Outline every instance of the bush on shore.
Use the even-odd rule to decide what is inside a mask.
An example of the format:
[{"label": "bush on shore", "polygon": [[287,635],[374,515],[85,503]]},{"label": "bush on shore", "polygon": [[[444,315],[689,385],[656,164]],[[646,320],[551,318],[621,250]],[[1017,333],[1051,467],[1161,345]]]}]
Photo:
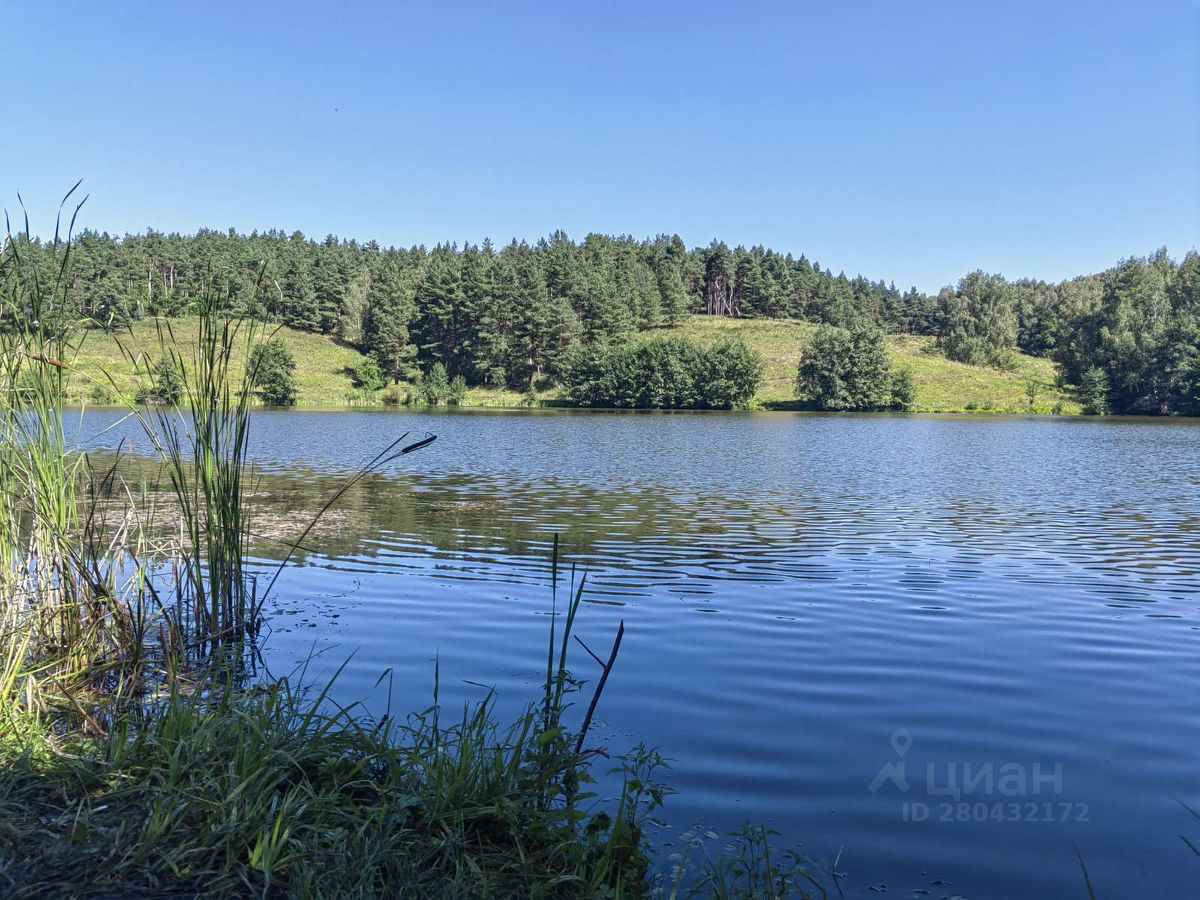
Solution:
[{"label": "bush on shore", "polygon": [[915,386],[911,373],[906,370],[893,371],[887,352],[882,331],[871,324],[859,322],[846,329],[825,325],[818,329],[798,368],[796,390],[798,398],[821,410],[846,411],[904,410],[911,408],[915,397]]},{"label": "bush on shore", "polygon": [[1092,367],[1085,371],[1082,377],[1079,392],[1079,398],[1085,414],[1101,416],[1109,414],[1109,399],[1111,391],[1108,375],[1104,370],[1098,367]]},{"label": "bush on shore", "polygon": [[290,406],[296,403],[295,358],[287,344],[277,336],[257,344],[252,349],[248,364],[251,381],[263,402],[272,406]]},{"label": "bush on shore", "polygon": [[367,392],[372,392],[383,389],[388,384],[388,378],[378,364],[370,359],[358,365],[353,371],[352,379],[355,386]]},{"label": "bush on shore", "polygon": [[177,404],[182,398],[184,387],[183,376],[174,357],[165,353],[150,371],[150,383],[139,385],[135,394],[135,402],[139,404],[155,402],[171,405]]},{"label": "bush on shore", "polygon": [[444,364],[438,362],[422,375],[416,386],[417,396],[425,405],[461,405],[466,396],[467,386],[465,379],[460,375],[450,378]]},{"label": "bush on shore", "polygon": [[748,406],[762,378],[763,360],[740,339],[725,339],[705,345],[681,337],[669,337],[627,346],[596,346],[575,355],[563,380],[567,398],[579,406],[648,409],[734,409]]}]

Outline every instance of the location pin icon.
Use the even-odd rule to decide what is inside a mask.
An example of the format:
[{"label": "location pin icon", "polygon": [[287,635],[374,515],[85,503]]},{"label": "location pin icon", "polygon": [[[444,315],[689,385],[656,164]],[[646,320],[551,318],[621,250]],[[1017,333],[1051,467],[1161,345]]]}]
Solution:
[{"label": "location pin icon", "polygon": [[907,730],[896,730],[891,737],[891,745],[893,749],[899,757],[903,757],[911,747],[913,743],[912,735]]}]

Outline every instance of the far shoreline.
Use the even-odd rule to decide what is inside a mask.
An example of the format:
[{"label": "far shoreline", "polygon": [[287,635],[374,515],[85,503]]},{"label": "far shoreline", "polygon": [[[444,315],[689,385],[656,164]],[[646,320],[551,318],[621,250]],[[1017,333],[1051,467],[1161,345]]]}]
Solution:
[{"label": "far shoreline", "polygon": [[[790,414],[808,417],[855,418],[956,418],[976,420],[1065,420],[1083,422],[1200,424],[1200,417],[1176,415],[1161,416],[1143,415],[1088,415],[1080,413],[1063,413],[980,410],[837,411],[771,406],[734,409],[681,409],[602,407],[586,407],[563,404],[551,404],[536,406],[518,406],[491,404],[425,405],[392,405],[380,404],[298,404],[290,406],[254,405],[251,411],[255,413],[347,413],[352,412],[386,414],[460,414],[493,413],[549,414],[558,413],[585,414],[733,415]],[[95,411],[131,412],[127,405],[87,403],[64,405],[64,412],[79,413]]]}]

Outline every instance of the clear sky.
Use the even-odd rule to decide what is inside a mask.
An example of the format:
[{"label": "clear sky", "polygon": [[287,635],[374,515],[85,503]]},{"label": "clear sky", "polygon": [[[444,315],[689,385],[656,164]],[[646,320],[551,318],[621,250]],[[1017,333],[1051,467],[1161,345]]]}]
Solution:
[{"label": "clear sky", "polygon": [[1200,12],[1197,2],[924,2],[901,0],[755,3],[617,2],[222,3],[89,3],[0,1],[4,74],[0,98],[0,202],[12,211],[18,189],[44,231],[60,194],[81,176],[90,195],[82,224],[105,231],[283,228],[402,244],[535,238],[551,231],[681,235],[688,243],[766,244],[844,270],[932,291],[974,269],[1055,279],[1098,269],[1165,244],[1176,257],[1200,242]]}]

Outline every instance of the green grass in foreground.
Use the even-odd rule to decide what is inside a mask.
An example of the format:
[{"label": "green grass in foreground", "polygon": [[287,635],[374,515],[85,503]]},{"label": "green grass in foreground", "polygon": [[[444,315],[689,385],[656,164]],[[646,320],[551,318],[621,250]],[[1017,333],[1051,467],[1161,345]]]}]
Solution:
[{"label": "green grass in foreground", "polygon": [[[918,390],[914,412],[972,412],[1018,414],[1079,414],[1080,407],[1071,394],[1058,386],[1053,362],[1015,353],[1013,369],[1005,370],[971,366],[947,360],[937,352],[934,338],[895,334],[887,339],[895,366],[912,370]],[[756,408],[789,408],[795,404],[794,385],[797,366],[816,326],[797,320],[732,319],[696,315],[677,328],[657,330],[638,337],[639,341],[672,333],[704,341],[737,335],[763,355],[766,365],[764,381],[754,400]],[[364,404],[382,404],[383,391],[366,398],[355,387],[349,373],[367,358],[358,350],[333,338],[281,327],[277,333],[291,348],[296,360],[297,405],[333,407]],[[116,335],[95,331],[86,332],[70,387],[71,400],[79,402],[131,400],[137,386],[117,342],[156,360],[159,352],[156,322],[147,319]],[[508,388],[475,387],[468,391],[464,407],[521,408],[525,397],[521,391]],[[171,329],[180,347],[194,347],[197,335],[196,318],[170,319]],[[539,399],[552,404],[561,398],[557,386],[540,392]],[[111,396],[105,371],[112,374],[122,396]],[[240,355],[234,358],[235,373],[244,362]],[[1034,386],[1034,403],[1029,402],[1029,385]]]},{"label": "green grass in foreground", "polygon": [[11,898],[186,897],[643,898],[647,897],[812,898],[828,896],[817,870],[801,856],[769,845],[769,832],[747,826],[711,857],[700,840],[684,835],[684,851],[656,876],[641,827],[665,793],[653,780],[661,756],[643,748],[614,763],[624,775],[622,795],[615,804],[596,804],[568,731],[544,728],[541,710],[534,707],[507,729],[498,728],[487,700],[445,723],[436,706],[401,723],[334,706],[324,695],[307,699],[285,679],[251,692],[236,690],[211,699],[174,693],[134,728],[127,720],[104,736],[58,735],[31,716],[7,716],[0,740],[0,895]]},{"label": "green grass in foreground", "polygon": [[299,694],[285,679],[254,692],[229,692],[215,702],[175,695],[135,729],[127,723],[108,736],[57,740],[39,723],[21,729],[11,717],[0,747],[0,893],[7,897],[61,896],[528,897],[644,896],[648,870],[634,805],[649,802],[651,788],[630,790],[611,821],[561,801],[577,768],[564,735],[547,733],[533,710],[507,730],[496,727],[488,702],[464,711],[460,720],[440,723],[436,708],[401,723],[372,719]]}]

